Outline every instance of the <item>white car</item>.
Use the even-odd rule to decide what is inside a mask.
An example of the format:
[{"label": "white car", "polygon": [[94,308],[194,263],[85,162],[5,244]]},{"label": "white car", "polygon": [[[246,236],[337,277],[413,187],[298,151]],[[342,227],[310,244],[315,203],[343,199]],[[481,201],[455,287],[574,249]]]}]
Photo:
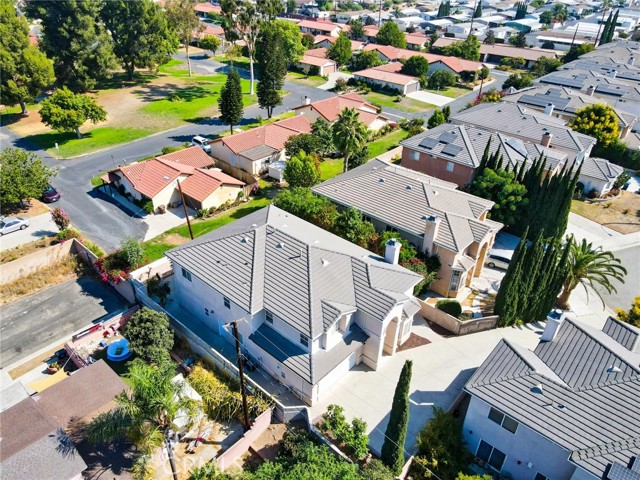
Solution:
[{"label": "white car", "polygon": [[0,236],[19,230],[22,230],[26,228],[31,224],[28,218],[18,217],[11,217],[9,218],[4,218],[0,223]]},{"label": "white car", "polygon": [[200,136],[194,136],[191,141],[191,146],[198,146],[204,150],[205,152],[210,153],[211,149],[209,142],[211,142],[207,138]]},{"label": "white car", "polygon": [[497,268],[506,270],[509,267],[510,259],[503,254],[496,252],[491,251],[487,257],[485,263],[488,267],[493,268]]}]

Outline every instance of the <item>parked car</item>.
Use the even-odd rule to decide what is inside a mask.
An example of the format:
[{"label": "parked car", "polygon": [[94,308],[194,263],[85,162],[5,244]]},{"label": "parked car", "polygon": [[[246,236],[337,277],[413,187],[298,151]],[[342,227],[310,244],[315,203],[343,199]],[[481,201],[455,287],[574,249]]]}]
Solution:
[{"label": "parked car", "polygon": [[502,253],[496,253],[490,252],[485,261],[485,263],[488,267],[493,268],[507,269],[511,260]]},{"label": "parked car", "polygon": [[11,217],[9,218],[4,218],[0,223],[0,236],[19,230],[22,230],[26,228],[31,224],[28,218],[18,217]]},{"label": "parked car", "polygon": [[42,200],[46,203],[52,203],[58,201],[61,197],[59,193],[53,186],[49,185],[48,186],[43,192],[42,195]]},{"label": "parked car", "polygon": [[202,148],[205,152],[210,153],[211,149],[210,145],[209,144],[210,140],[206,138],[201,136],[194,136],[191,141],[191,146],[198,146]]}]

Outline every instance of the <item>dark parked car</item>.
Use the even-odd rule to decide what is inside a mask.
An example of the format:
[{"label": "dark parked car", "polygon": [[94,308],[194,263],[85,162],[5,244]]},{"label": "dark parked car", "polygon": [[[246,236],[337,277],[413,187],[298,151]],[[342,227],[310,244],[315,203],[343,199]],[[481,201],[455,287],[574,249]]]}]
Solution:
[{"label": "dark parked car", "polygon": [[43,192],[42,197],[43,201],[47,203],[52,203],[58,201],[61,197],[59,193],[53,186],[49,185]]}]

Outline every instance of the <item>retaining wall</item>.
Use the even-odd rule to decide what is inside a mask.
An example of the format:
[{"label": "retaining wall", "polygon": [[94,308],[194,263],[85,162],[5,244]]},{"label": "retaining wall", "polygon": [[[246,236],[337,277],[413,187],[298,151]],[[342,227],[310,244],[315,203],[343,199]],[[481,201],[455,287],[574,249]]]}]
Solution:
[{"label": "retaining wall", "polygon": [[240,457],[248,451],[251,446],[268,428],[271,423],[272,413],[272,409],[267,409],[254,420],[250,428],[238,441],[216,458],[216,463],[220,470],[224,471]]},{"label": "retaining wall", "polygon": [[64,241],[66,242],[43,248],[40,250],[7,263],[0,265],[0,285],[8,283],[35,272],[42,268],[52,265],[68,257],[74,246],[74,241]]},{"label": "retaining wall", "polygon": [[426,319],[446,329],[456,335],[463,335],[492,329],[496,327],[499,316],[495,315],[462,321],[454,317],[419,299],[421,306],[420,314]]}]

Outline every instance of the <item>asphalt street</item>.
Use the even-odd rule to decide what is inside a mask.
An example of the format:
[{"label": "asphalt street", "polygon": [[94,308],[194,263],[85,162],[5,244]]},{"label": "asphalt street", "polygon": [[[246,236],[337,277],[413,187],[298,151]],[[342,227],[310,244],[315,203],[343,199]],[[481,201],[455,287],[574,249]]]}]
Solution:
[{"label": "asphalt street", "polygon": [[[160,152],[162,147],[182,145],[196,135],[213,136],[226,130],[229,126],[221,124],[215,117],[204,122],[186,125],[113,148],[67,160],[58,160],[21,139],[6,127],[0,128],[0,147],[13,145],[38,153],[48,164],[60,169],[52,183],[63,195],[58,205],[69,213],[72,223],[88,237],[109,252],[117,249],[122,239],[131,236],[143,240],[148,227],[140,218],[134,217],[105,195],[91,186],[90,179],[97,174]],[[283,105],[274,109],[274,114],[280,114],[304,103],[306,97],[313,102],[332,97],[334,93],[286,81],[284,88],[290,93],[284,98]],[[218,71],[226,71],[227,67],[198,54],[190,56],[193,70],[200,74],[212,74]],[[266,118],[266,111],[256,104],[246,109],[241,125],[254,122],[258,116]],[[476,96],[475,91],[453,101],[450,105],[454,112],[463,108]],[[383,112],[396,116],[429,118],[431,111],[411,115],[391,108],[383,108]],[[495,72],[496,81],[490,87],[500,88],[506,77],[502,72]],[[178,54],[176,58],[185,60],[184,54]],[[241,70],[241,74],[246,77],[249,73]]]},{"label": "asphalt street", "polygon": [[127,302],[108,285],[92,277],[82,277],[46,289],[37,293],[0,307],[0,316],[2,323],[0,330],[0,368],[3,368],[53,342],[60,338],[70,334],[108,313],[114,312],[126,306]]}]

